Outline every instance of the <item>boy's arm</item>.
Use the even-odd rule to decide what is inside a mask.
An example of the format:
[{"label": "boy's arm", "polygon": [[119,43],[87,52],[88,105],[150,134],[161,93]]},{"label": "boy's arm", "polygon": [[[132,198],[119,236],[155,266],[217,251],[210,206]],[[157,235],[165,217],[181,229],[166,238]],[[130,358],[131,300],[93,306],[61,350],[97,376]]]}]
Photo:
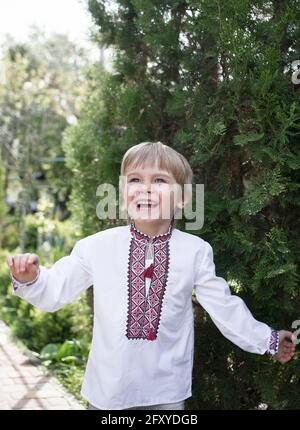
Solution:
[{"label": "boy's arm", "polygon": [[85,246],[84,239],[80,239],[75,245],[70,255],[63,257],[54,263],[50,269],[43,266],[39,266],[39,272],[34,280],[30,282],[19,282],[11,275],[13,286],[13,294],[22,298],[41,310],[52,312],[56,311],[72,301],[83,291],[93,284],[92,272],[88,262]]},{"label": "boy's arm", "polygon": [[260,354],[268,353],[274,355],[278,352],[279,336],[279,332],[273,329],[264,323],[257,321],[253,316],[243,300],[236,295],[232,295],[228,284],[223,278],[216,276],[213,258],[213,251],[210,243],[203,241],[204,245],[198,255],[197,266],[195,270],[195,281],[194,285],[196,297],[201,306],[206,310],[218,328],[224,336],[242,349],[249,352]]}]

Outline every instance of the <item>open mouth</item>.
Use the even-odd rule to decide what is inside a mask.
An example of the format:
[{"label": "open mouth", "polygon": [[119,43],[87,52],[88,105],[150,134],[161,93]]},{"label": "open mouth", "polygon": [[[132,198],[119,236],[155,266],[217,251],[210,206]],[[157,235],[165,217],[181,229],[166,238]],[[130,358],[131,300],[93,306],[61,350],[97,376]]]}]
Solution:
[{"label": "open mouth", "polygon": [[136,205],[138,209],[139,210],[143,209],[147,209],[154,208],[158,206],[157,203],[153,202],[138,202]]}]

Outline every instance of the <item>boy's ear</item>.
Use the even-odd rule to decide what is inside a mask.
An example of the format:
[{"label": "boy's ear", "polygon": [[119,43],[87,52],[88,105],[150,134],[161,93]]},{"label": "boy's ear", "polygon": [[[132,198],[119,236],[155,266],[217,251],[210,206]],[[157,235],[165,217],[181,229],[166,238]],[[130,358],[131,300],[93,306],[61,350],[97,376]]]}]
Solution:
[{"label": "boy's ear", "polygon": [[182,209],[189,203],[192,198],[192,184],[189,184],[189,186],[180,187],[180,191],[178,195],[178,202],[177,200],[176,206],[178,209]]},{"label": "boy's ear", "polygon": [[185,208],[183,207],[189,202],[185,201],[181,201],[177,203],[177,207],[181,209]]},{"label": "boy's ear", "polygon": [[177,203],[177,207],[181,209],[183,209],[190,201],[192,197],[190,193],[186,193],[184,197],[185,198],[183,198]]}]

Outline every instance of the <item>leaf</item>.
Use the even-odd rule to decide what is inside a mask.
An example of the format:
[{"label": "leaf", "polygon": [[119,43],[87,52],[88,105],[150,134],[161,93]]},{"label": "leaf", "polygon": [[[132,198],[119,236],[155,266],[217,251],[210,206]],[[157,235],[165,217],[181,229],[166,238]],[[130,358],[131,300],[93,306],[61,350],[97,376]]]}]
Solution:
[{"label": "leaf", "polygon": [[73,363],[78,361],[79,360],[78,357],[74,356],[65,356],[67,357],[62,357],[61,360],[62,362],[67,363]]},{"label": "leaf", "polygon": [[245,133],[247,134],[242,134],[235,136],[234,135],[233,141],[235,145],[244,145],[250,142],[253,142],[258,141],[262,139],[264,135],[264,133]]},{"label": "leaf", "polygon": [[80,344],[78,341],[74,340],[75,341],[65,341],[61,346],[58,351],[56,356],[57,360],[61,360],[63,357],[70,356],[75,356],[80,354]]},{"label": "leaf", "polygon": [[214,135],[224,135],[226,131],[226,127],[224,123],[220,122],[217,122],[214,126],[214,127],[213,131]]},{"label": "leaf", "polygon": [[47,344],[42,350],[40,356],[41,360],[46,360],[54,358],[56,356],[58,349],[58,345],[56,344]]}]

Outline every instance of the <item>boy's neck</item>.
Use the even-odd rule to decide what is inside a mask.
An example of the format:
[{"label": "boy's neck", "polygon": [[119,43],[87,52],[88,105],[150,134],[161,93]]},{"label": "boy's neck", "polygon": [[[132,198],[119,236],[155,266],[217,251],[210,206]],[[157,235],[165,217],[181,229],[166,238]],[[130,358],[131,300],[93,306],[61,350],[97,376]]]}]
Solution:
[{"label": "boy's neck", "polygon": [[166,220],[158,219],[160,220],[133,220],[134,225],[138,230],[147,235],[151,237],[157,236],[158,235],[167,233],[169,229],[170,225],[173,220],[168,219]]}]

